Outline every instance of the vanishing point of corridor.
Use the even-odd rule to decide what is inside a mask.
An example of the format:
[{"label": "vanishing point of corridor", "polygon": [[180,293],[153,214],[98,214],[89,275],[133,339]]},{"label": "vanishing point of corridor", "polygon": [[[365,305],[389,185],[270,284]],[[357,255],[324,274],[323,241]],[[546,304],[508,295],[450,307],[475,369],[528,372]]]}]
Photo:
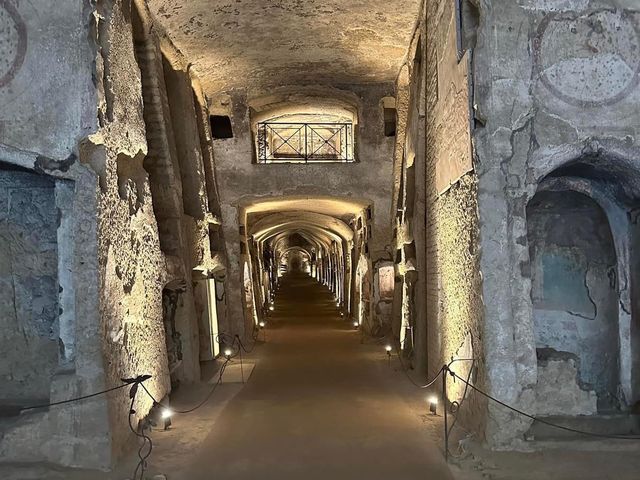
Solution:
[{"label": "vanishing point of corridor", "polygon": [[451,477],[440,451],[427,437],[417,418],[403,399],[391,389],[389,382],[390,371],[382,346],[373,348],[360,342],[360,334],[341,318],[332,295],[327,289],[304,273],[292,273],[282,278],[276,297],[275,309],[270,319],[266,344],[259,347],[260,357],[252,374],[243,388],[221,413],[188,472],[181,478],[194,480],[218,478],[228,480],[276,479],[280,480],[317,479],[346,480],[364,478],[372,480],[395,478],[406,480],[421,479],[445,480]]}]

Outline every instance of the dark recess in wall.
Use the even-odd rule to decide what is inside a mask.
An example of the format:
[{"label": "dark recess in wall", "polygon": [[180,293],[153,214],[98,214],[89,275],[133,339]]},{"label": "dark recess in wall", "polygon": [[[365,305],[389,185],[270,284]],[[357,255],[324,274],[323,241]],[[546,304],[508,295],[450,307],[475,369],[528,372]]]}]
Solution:
[{"label": "dark recess in wall", "polygon": [[224,139],[233,138],[233,132],[230,117],[227,116],[211,115],[210,118],[211,129],[212,135],[214,139]]},{"label": "dark recess in wall", "polygon": [[384,133],[386,137],[392,137],[396,136],[396,108],[384,108]]}]

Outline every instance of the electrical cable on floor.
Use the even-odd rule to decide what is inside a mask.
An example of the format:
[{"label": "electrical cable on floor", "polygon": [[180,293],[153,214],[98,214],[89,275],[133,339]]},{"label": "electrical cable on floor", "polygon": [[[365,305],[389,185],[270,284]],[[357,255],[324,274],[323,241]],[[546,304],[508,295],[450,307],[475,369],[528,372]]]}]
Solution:
[{"label": "electrical cable on floor", "polygon": [[[144,431],[144,425],[141,429],[141,433],[136,430],[133,426],[132,418],[135,414],[134,405],[136,399],[138,386],[142,385],[146,392],[147,391],[146,387],[141,383],[132,385],[130,393],[131,402],[129,411],[128,424],[130,429],[137,437],[142,439],[142,442],[137,452],[139,460],[135,468],[132,478],[132,480],[144,480],[144,475],[147,465],[147,460],[151,455],[153,448],[153,443],[151,439]],[[148,451],[144,454],[145,447],[148,442]]]},{"label": "electrical cable on floor", "polygon": [[633,436],[617,435],[603,434],[592,432],[588,432],[557,424],[534,416],[505,403],[485,392],[451,370],[447,365],[442,368],[453,377],[459,379],[479,394],[496,403],[520,415],[548,426],[566,431],[592,437],[601,438],[621,440],[640,440],[640,436]]},{"label": "electrical cable on floor", "polygon": [[[133,409],[137,393],[138,387],[142,386],[144,390],[148,392],[144,382],[153,377],[150,375],[140,375],[134,378],[121,379],[122,384],[114,387],[90,394],[61,401],[53,402],[21,408],[19,413],[31,411],[78,402],[106,394],[115,391],[123,389],[130,386],[131,388],[129,395],[131,399],[128,418],[128,424],[131,431],[138,437],[144,439],[138,451],[138,455],[139,461],[135,468],[132,480],[143,480],[146,467],[146,461],[151,454],[153,447],[152,439],[144,433],[144,427],[141,434],[133,428],[132,416],[137,412]],[[148,442],[148,451],[144,453],[145,447]]]},{"label": "electrical cable on floor", "polygon": [[[144,439],[138,453],[139,461],[133,475],[132,480],[143,480],[148,458],[151,454],[153,447],[152,439],[144,432],[144,426],[141,433],[137,432],[133,427],[131,420],[131,416],[135,413],[133,406],[138,384],[132,386],[132,390],[130,394],[132,398],[129,420],[129,426],[132,432],[138,437]],[[240,354],[240,350],[243,349],[242,343],[239,336],[236,334],[228,348],[232,348],[237,350],[226,356],[226,361],[222,364],[218,373],[218,378],[214,385],[204,398],[197,404],[189,409],[181,410],[172,410],[173,413],[180,414],[188,414],[197,410],[203,406],[208,402],[222,382],[223,376],[226,369],[231,360]],[[146,387],[141,381],[139,384],[153,402],[155,406],[163,406]],[[216,336],[216,342],[228,340],[232,338],[230,334],[222,333]],[[147,452],[143,454],[146,443],[148,442],[149,448]],[[236,341],[240,343],[236,349]]]}]

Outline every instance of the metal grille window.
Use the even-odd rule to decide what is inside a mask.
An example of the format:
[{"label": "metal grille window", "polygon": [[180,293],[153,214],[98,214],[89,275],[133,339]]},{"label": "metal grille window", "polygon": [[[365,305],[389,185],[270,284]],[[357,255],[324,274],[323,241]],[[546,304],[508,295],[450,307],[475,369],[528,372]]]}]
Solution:
[{"label": "metal grille window", "polygon": [[298,123],[264,122],[257,125],[257,163],[317,163],[354,162],[353,147],[353,123]]}]

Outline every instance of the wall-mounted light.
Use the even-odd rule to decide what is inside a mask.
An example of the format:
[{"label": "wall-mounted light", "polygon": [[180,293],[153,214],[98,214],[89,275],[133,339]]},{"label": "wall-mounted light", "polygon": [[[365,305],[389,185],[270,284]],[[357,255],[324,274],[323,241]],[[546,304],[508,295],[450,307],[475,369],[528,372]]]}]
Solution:
[{"label": "wall-mounted light", "polygon": [[437,412],[438,398],[434,395],[429,398],[429,410],[433,416],[437,414]]},{"label": "wall-mounted light", "polygon": [[263,321],[262,320],[259,324],[260,328],[264,328],[266,325],[267,324]]},{"label": "wall-mounted light", "polygon": [[274,311],[275,309],[274,305],[273,304],[269,306],[269,311]]}]

